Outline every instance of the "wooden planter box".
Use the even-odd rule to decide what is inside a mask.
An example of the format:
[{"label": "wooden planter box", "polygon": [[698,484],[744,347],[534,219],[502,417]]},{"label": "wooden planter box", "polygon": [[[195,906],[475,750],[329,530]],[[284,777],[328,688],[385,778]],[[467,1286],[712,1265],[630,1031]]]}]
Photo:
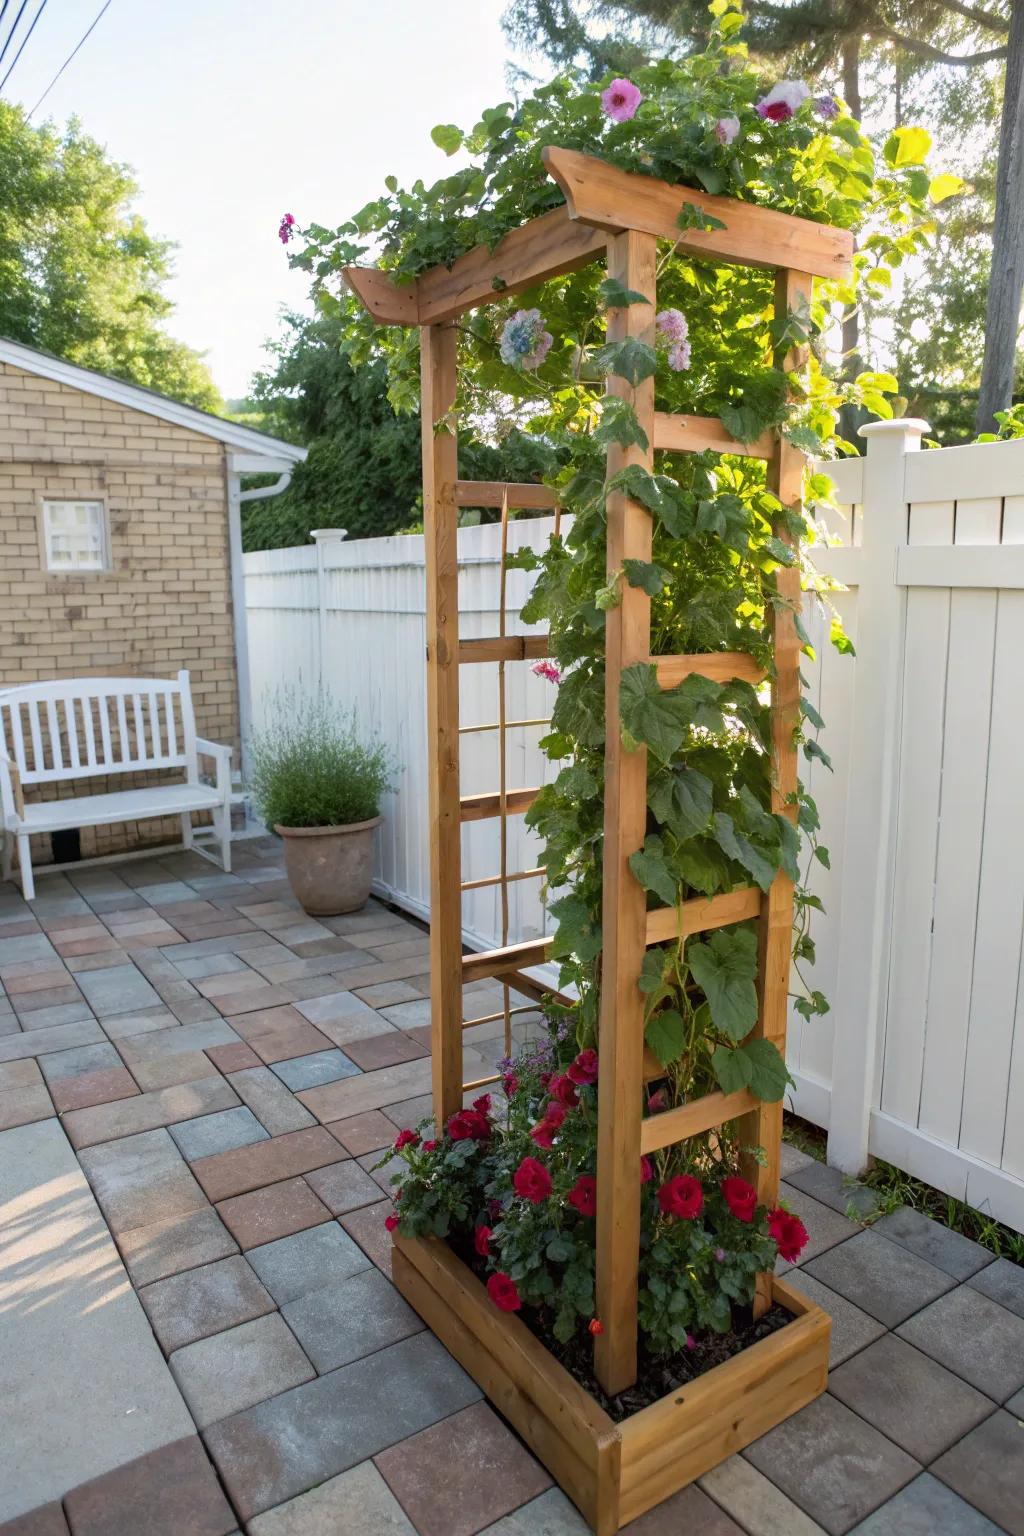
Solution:
[{"label": "wooden planter box", "polygon": [[610,1536],[820,1395],[827,1384],[830,1317],[782,1280],[773,1278],[773,1300],[795,1315],[793,1323],[621,1423],[616,1424],[515,1315],[497,1312],[481,1282],[447,1245],[435,1239],[408,1239],[394,1234],[394,1280],[400,1291],[514,1427],[580,1510],[598,1536]]}]

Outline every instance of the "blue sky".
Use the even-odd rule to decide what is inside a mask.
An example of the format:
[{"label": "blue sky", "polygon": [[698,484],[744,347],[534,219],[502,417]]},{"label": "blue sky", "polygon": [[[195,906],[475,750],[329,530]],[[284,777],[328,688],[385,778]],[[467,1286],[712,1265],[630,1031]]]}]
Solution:
[{"label": "blue sky", "polygon": [[[505,41],[499,26],[503,0],[255,0],[116,0],[33,120],[63,121],[74,112],[115,158],[132,164],[142,189],[137,206],[154,231],[178,242],[172,332],[207,354],[215,379],[227,397],[243,393],[282,306],[301,307],[307,285],[302,273],[291,273],[275,231],[282,212],[328,224],[340,221],[381,190],[384,176],[436,178],[450,165],[428,136],[439,120],[470,127],[483,107],[507,98]],[[101,0],[50,0],[4,95],[30,109],[98,11]]]}]

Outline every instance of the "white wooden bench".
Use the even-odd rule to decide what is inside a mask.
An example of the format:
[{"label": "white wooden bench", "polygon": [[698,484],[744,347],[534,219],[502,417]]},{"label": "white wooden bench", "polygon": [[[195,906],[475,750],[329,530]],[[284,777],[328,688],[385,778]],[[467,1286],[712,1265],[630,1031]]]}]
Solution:
[{"label": "white wooden bench", "polygon": [[[35,897],[29,843],[31,834],[179,815],[184,845],[205,854],[205,840],[219,844],[221,865],[230,872],[230,748],[197,737],[188,671],[179,672],[176,679],[88,678],[25,684],[0,691],[0,809],[3,833],[3,879],[11,878],[13,847],[17,842],[24,897]],[[31,785],[54,785],[104,776],[149,774],[165,776],[174,769],[184,770],[184,782],[125,789],[107,793],[25,801],[23,790]],[[216,766],[214,785],[200,782],[199,757],[211,758]],[[191,815],[199,810],[212,812],[213,827],[193,830]]]}]

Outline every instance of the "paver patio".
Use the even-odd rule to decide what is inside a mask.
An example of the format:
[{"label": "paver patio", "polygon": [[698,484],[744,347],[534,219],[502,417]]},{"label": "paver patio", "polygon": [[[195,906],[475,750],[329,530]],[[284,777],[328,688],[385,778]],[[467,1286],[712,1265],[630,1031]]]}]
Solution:
[{"label": "paver patio", "polygon": [[[552,1481],[390,1285],[384,1172],[372,1168],[401,1126],[429,1112],[429,982],[423,929],[375,902],[355,916],[309,920],[290,896],[273,839],[237,842],[232,877],[189,852],[42,877],[30,908],[10,884],[0,888],[0,1360],[23,1362],[0,1398],[0,1536],[527,1536],[585,1536],[586,1526]],[[785,1197],[811,1231],[796,1281],[834,1316],[830,1393],[630,1527],[635,1536],[989,1536],[1024,1536],[1024,1271],[912,1211],[896,1212],[866,1230],[847,1209],[869,1210],[870,1196],[787,1146]],[[503,1052],[500,1023],[466,1031],[466,1078],[484,1076]],[[475,1017],[501,1006],[494,985],[480,982],[466,994]]]}]

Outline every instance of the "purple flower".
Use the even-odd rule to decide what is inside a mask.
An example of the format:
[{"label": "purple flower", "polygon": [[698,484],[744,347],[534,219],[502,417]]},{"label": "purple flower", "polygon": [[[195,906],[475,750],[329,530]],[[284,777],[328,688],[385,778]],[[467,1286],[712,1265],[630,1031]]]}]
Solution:
[{"label": "purple flower", "polygon": [[643,99],[641,92],[629,79],[618,78],[612,81],[601,95],[601,104],[606,115],[615,123],[623,123],[632,119],[635,115]]},{"label": "purple flower", "polygon": [[293,229],[295,222],[294,216],[290,213],[286,213],[281,219],[278,232],[279,238],[283,244],[287,244],[292,237]]},{"label": "purple flower", "polygon": [[676,309],[668,309],[658,312],[656,319],[656,327],[671,343],[681,343],[686,341],[688,336],[688,323],[682,312]]},{"label": "purple flower", "polygon": [[810,95],[809,89],[803,81],[788,80],[777,83],[757,104],[755,110],[762,119],[776,123],[786,122],[793,117],[800,106]]},{"label": "purple flower", "polygon": [[671,371],[685,371],[689,369],[691,357],[691,350],[689,340],[674,344],[668,351],[667,359]]},{"label": "purple flower", "polygon": [[740,131],[740,122],[736,116],[730,115],[718,120],[715,125],[714,132],[720,144],[728,146],[733,143]]},{"label": "purple flower", "polygon": [[543,318],[539,309],[517,311],[504,325],[500,346],[500,354],[503,361],[521,370],[536,370],[543,362],[552,344],[553,338],[543,327]]},{"label": "purple flower", "polygon": [[727,1256],[726,1251],[720,1247],[715,1250],[714,1255],[715,1259],[720,1263],[724,1262]]},{"label": "purple flower", "polygon": [[827,121],[832,121],[839,116],[839,105],[833,96],[827,94],[814,98],[814,109],[821,118]]}]

